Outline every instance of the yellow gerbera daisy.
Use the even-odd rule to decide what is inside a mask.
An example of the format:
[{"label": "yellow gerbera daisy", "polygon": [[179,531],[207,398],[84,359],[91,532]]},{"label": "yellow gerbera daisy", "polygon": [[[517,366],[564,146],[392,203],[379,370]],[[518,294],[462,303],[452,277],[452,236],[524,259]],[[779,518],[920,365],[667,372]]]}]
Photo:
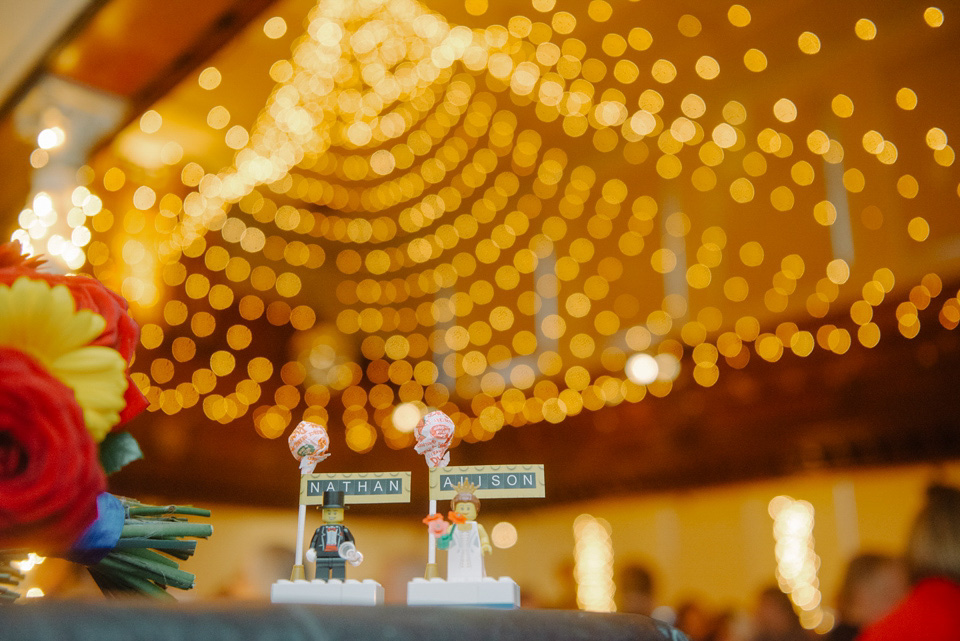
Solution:
[{"label": "yellow gerbera daisy", "polygon": [[76,310],[69,289],[63,285],[52,286],[44,281],[21,277],[10,286],[0,285],[0,345],[20,350],[32,356],[54,376],[72,389],[84,415],[85,424],[96,442],[100,442],[119,420],[119,413],[125,406],[124,394],[127,384],[125,376],[126,362],[116,350],[107,347],[87,345],[101,334],[106,324],[103,317],[89,310]]}]

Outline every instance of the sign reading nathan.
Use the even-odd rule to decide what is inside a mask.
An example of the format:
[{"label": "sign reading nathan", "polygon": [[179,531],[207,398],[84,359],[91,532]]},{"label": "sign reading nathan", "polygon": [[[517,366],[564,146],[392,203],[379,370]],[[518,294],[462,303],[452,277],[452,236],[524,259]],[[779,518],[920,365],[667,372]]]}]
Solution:
[{"label": "sign reading nathan", "polygon": [[456,493],[455,487],[462,482],[468,481],[477,487],[475,494],[479,499],[494,498],[541,498],[545,496],[544,465],[489,465],[485,466],[456,466],[430,469],[430,500],[451,499]]},{"label": "sign reading nathan", "polygon": [[321,505],[324,491],[344,491],[346,504],[402,503],[410,501],[410,490],[411,472],[380,472],[376,473],[338,473],[301,475],[300,505]]}]

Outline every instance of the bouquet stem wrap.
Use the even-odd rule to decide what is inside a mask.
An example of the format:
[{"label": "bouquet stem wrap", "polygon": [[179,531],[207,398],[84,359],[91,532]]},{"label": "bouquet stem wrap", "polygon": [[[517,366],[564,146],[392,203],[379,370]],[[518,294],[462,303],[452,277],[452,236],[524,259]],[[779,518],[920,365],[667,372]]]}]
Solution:
[{"label": "bouquet stem wrap", "polygon": [[96,519],[83,533],[73,545],[66,555],[67,560],[85,565],[95,565],[114,549],[121,536],[126,515],[124,505],[118,498],[104,491],[97,498],[97,507],[98,515]]},{"label": "bouquet stem wrap", "polygon": [[185,541],[180,537],[207,538],[213,533],[212,525],[187,522],[182,516],[188,515],[209,517],[211,512],[204,509],[186,506],[153,506],[103,493],[98,498],[98,519],[83,533],[65,558],[86,565],[102,591],[109,595],[134,592],[158,598],[173,599],[164,588],[192,589],[196,576],[181,569],[173,558],[184,560],[190,557],[196,549],[196,541]]}]

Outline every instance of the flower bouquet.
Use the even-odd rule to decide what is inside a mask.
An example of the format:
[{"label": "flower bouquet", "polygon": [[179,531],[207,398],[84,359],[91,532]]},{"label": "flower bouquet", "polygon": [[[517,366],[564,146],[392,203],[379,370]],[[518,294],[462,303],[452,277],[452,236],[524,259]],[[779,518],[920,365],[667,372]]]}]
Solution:
[{"label": "flower bouquet", "polygon": [[0,604],[17,597],[13,589],[22,575],[11,561],[26,556],[26,550],[62,557],[86,565],[104,593],[133,591],[168,598],[165,586],[192,588],[194,575],[181,571],[173,558],[184,559],[192,554],[197,543],[180,537],[208,537],[213,526],[186,522],[185,515],[210,516],[207,510],[174,506],[149,506],[106,493],[106,475],[143,456],[132,435],[114,430],[145,409],[147,402],[127,371],[139,339],[139,328],[128,312],[127,302],[92,277],[59,275],[39,272],[40,259],[21,256],[19,243],[0,244]]},{"label": "flower bouquet", "polygon": [[0,604],[6,603],[16,600],[20,595],[13,588],[24,578],[24,574],[15,564],[13,556],[24,556],[27,554],[20,555],[11,550],[8,554],[0,553]]}]

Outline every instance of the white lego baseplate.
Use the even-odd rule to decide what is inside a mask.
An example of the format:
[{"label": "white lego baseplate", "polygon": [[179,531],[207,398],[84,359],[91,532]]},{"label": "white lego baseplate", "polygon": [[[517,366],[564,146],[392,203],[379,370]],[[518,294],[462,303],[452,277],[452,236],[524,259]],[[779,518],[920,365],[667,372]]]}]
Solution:
[{"label": "white lego baseplate", "polygon": [[331,605],[379,605],[384,603],[384,589],[378,582],[368,579],[361,581],[350,579],[343,581],[336,579],[325,581],[317,579],[311,581],[301,580],[279,580],[271,586],[271,602],[276,603],[318,604]]},{"label": "white lego baseplate", "polygon": [[407,584],[407,605],[432,605],[475,606],[501,608],[518,608],[520,604],[520,588],[510,577],[486,577],[480,581],[460,582],[449,582],[440,578],[429,579],[415,578]]}]

